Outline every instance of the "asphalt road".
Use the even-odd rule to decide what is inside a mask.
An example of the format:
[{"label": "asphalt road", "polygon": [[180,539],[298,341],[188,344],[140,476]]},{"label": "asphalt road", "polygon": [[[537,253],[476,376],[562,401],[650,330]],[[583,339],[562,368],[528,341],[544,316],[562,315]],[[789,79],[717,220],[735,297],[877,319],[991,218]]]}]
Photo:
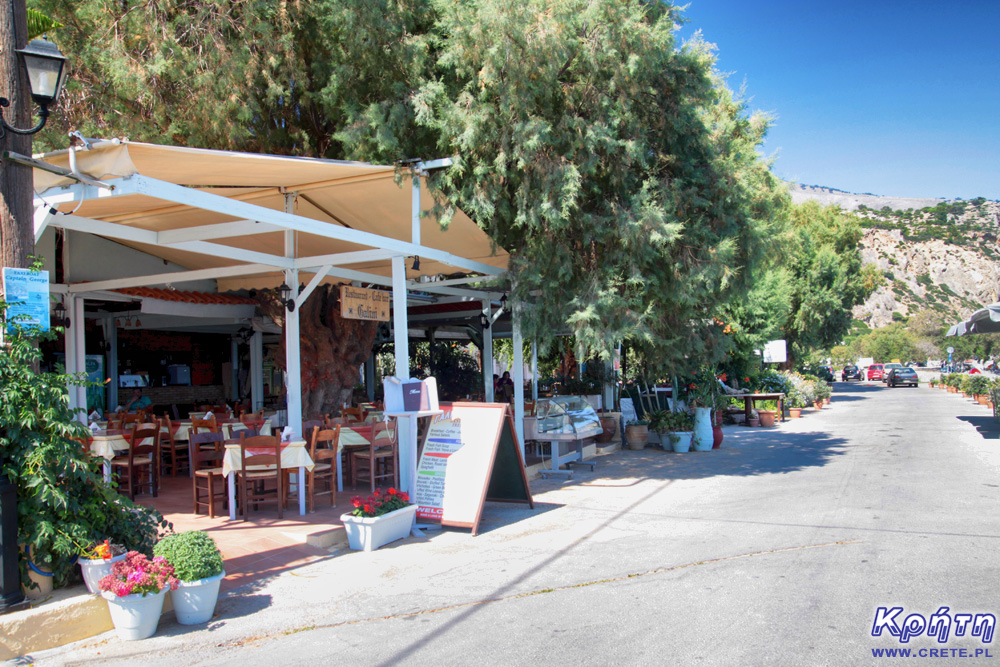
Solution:
[{"label": "asphalt road", "polygon": [[[904,644],[887,632],[871,637],[877,607],[900,607],[898,626],[912,613],[928,618],[943,606],[953,614],[1000,613],[997,506],[1000,495],[1000,442],[988,411],[960,397],[924,387],[888,389],[879,384],[837,383],[833,406],[770,429],[729,428],[721,451],[676,455],[650,449],[601,457],[596,473],[577,471],[574,481],[533,481],[537,509],[488,503],[482,534],[474,538],[460,530],[436,532],[423,542],[415,537],[370,554],[345,552],[220,602],[219,615],[207,628],[191,630],[163,620],[156,638],[127,645],[109,636],[36,656],[38,664],[251,665],[335,664],[348,665],[664,665],[835,665],[927,663],[927,659],[873,658],[872,649],[897,649],[1000,654],[1000,639],[951,635],[943,645],[922,634]],[[947,658],[931,662],[992,665],[996,658]]]}]

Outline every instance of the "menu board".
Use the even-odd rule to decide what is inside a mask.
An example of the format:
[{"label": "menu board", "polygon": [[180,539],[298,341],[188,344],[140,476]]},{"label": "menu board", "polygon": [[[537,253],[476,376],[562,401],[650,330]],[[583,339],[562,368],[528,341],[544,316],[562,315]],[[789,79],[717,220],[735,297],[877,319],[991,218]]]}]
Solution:
[{"label": "menu board", "polygon": [[444,403],[439,406],[445,414],[428,428],[417,470],[413,499],[418,506],[417,519],[438,522],[444,525],[472,528],[472,534],[476,535],[485,501],[524,502],[534,507],[508,405],[491,403]]}]

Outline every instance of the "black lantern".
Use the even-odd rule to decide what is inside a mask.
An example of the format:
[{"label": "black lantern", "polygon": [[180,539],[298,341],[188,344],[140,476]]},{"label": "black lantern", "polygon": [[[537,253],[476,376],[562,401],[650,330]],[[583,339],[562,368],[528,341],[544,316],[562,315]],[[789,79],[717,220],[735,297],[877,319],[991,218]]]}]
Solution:
[{"label": "black lantern", "polygon": [[484,330],[490,328],[490,322],[488,318],[485,313],[480,315],[480,322],[481,326]]},{"label": "black lantern", "polygon": [[507,304],[508,298],[507,294],[505,292],[501,297],[500,301],[501,307],[505,308]]},{"label": "black lantern", "polygon": [[292,290],[288,285],[282,284],[278,289],[280,302],[284,305],[289,312],[293,312],[295,308],[295,301],[288,297],[290,297]]},{"label": "black lantern", "polygon": [[2,114],[2,109],[11,106],[8,99],[0,97],[0,138],[8,131],[24,135],[37,133],[45,126],[49,113],[48,107],[56,102],[64,84],[65,67],[67,60],[54,44],[44,39],[37,39],[31,41],[25,48],[16,50],[19,61],[27,71],[31,97],[40,108],[38,113],[40,120],[34,128],[24,130],[8,125]]},{"label": "black lantern", "polygon": [[420,260],[419,256],[414,256],[414,260],[412,266],[412,270],[420,270]]},{"label": "black lantern", "polygon": [[70,320],[66,317],[67,313],[65,306],[62,301],[56,303],[53,309],[53,313],[52,324],[69,328],[71,324]]}]

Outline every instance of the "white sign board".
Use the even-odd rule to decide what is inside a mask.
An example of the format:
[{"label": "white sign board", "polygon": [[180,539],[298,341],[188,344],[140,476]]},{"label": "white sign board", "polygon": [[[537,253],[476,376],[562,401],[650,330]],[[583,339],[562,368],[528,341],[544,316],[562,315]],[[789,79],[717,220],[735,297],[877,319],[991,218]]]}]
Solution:
[{"label": "white sign board", "polygon": [[767,342],[764,348],[763,353],[763,363],[783,363],[787,361],[787,356],[786,341],[782,339]]},{"label": "white sign board", "polygon": [[34,326],[46,331],[50,329],[49,306],[49,275],[47,271],[34,271],[19,268],[3,267],[2,272],[4,299],[8,304],[7,312],[8,330],[12,330],[15,323],[21,327]]}]

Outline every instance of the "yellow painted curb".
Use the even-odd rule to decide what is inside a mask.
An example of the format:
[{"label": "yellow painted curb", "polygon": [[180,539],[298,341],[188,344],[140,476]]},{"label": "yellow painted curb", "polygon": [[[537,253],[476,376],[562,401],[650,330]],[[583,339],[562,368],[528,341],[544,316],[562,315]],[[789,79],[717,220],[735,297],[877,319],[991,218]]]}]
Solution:
[{"label": "yellow painted curb", "polygon": [[[53,648],[108,632],[113,628],[106,600],[98,596],[84,593],[53,600],[29,609],[0,616],[0,660],[7,660],[36,651]],[[79,589],[71,589],[74,594]]]}]

